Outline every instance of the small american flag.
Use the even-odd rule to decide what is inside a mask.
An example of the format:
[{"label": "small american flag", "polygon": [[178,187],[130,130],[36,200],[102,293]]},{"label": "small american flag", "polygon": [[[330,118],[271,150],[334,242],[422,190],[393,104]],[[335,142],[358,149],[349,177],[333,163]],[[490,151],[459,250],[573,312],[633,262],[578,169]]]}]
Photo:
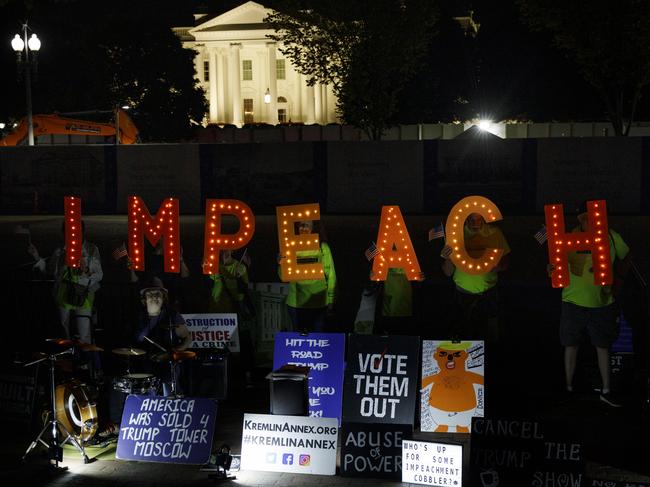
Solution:
[{"label": "small american flag", "polygon": [[547,230],[545,226],[543,226],[535,233],[534,237],[537,242],[541,245],[545,242],[547,241]]},{"label": "small american flag", "polygon": [[442,238],[446,237],[445,236],[445,231],[442,222],[440,222],[440,223],[429,230],[428,236],[428,240],[431,241],[435,239]]},{"label": "small american flag", "polygon": [[365,257],[366,257],[368,261],[370,261],[376,257],[380,252],[375,243],[376,242],[371,242],[370,246],[366,249],[365,253]]},{"label": "small american flag", "polygon": [[112,255],[113,259],[117,261],[118,260],[128,255],[125,244],[123,242],[121,245],[113,250]]}]

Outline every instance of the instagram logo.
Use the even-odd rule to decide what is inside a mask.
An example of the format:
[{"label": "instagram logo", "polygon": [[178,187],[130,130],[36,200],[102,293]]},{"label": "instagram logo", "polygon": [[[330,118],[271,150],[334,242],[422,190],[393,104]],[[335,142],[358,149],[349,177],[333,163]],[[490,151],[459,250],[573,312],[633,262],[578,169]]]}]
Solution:
[{"label": "instagram logo", "polygon": [[308,454],[303,454],[299,455],[299,465],[302,466],[309,466],[310,464],[310,455]]},{"label": "instagram logo", "polygon": [[282,464],[287,465],[292,465],[293,463],[293,454],[288,453],[284,453],[282,457]]}]

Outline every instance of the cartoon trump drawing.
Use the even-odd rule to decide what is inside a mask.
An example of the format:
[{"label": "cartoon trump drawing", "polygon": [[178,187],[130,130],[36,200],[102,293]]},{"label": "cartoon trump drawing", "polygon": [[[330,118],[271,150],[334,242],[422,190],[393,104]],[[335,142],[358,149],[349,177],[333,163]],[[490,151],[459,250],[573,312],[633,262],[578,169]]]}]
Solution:
[{"label": "cartoon trump drawing", "polygon": [[[456,342],[446,341],[438,343],[429,356],[423,357],[422,396],[422,417],[428,416],[432,421],[435,427],[432,431],[439,432],[450,432],[469,433],[472,416],[482,416],[477,409],[483,409],[482,403],[484,379],[483,375],[469,370],[468,362],[473,362],[472,367],[482,370],[482,342],[479,349],[475,346],[480,342]],[[427,360],[433,367],[434,372],[425,376]],[[427,353],[427,348],[423,346],[423,353]]]}]

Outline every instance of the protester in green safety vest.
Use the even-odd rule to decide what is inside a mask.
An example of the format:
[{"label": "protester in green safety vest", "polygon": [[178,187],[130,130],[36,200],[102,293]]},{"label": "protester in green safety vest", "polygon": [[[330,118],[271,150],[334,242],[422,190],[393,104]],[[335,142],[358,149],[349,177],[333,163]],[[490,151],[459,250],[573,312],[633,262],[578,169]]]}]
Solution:
[{"label": "protester in green safety vest", "polygon": [[[295,329],[303,331],[324,331],[326,315],[332,311],[335,298],[336,284],[336,272],[330,248],[321,229],[319,232],[320,250],[301,251],[297,252],[298,263],[317,262],[323,264],[324,274],[324,279],[303,280],[291,282],[286,300],[287,309]],[[298,233],[303,234],[313,233],[314,227],[313,222],[308,220],[298,222]]]},{"label": "protester in green safety vest", "polygon": [[[615,276],[612,285],[601,286],[594,283],[594,272],[591,251],[579,251],[569,253],[568,257],[570,276],[570,285],[562,289],[562,303],[560,325],[560,339],[564,349],[564,358],[566,391],[570,397],[574,390],[574,380],[579,346],[585,342],[587,337],[596,350],[597,360],[601,381],[600,400],[609,406],[620,407],[621,401],[612,394],[610,380],[611,370],[609,349],[618,336],[618,311],[615,303],[631,266],[630,250],[627,244],[618,233],[610,228],[608,237],[610,248],[610,254]],[[590,225],[585,201],[579,207],[577,213],[578,225],[571,232],[588,232]],[[550,263],[547,269],[550,274],[555,268]]]},{"label": "protester in green safety vest", "polygon": [[213,282],[211,292],[211,298],[208,307],[208,311],[212,313],[235,313],[239,312],[245,296],[244,292],[249,283],[248,270],[250,259],[245,255],[239,260],[234,258],[232,250],[223,250],[221,253],[221,261],[219,267],[219,274],[209,276]]},{"label": "protester in green safety vest", "polygon": [[407,278],[404,268],[389,268],[386,279],[382,284],[381,295],[381,315],[376,323],[375,329],[375,333],[382,334],[407,334],[411,331],[413,314],[413,291],[412,284]]},{"label": "protester in green safety vest", "polygon": [[501,230],[492,224],[487,224],[481,215],[477,213],[471,213],[467,218],[464,225],[464,236],[466,250],[471,257],[476,258],[482,255],[486,248],[503,249],[503,255],[500,260],[492,270],[483,274],[473,275],[468,274],[457,268],[450,259],[452,248],[446,244],[441,253],[443,258],[442,269],[445,275],[452,278],[455,285],[454,300],[454,309],[450,331],[450,337],[464,340],[471,339],[495,342],[499,340],[498,317],[498,299],[497,290],[498,274],[508,268],[510,248]]}]

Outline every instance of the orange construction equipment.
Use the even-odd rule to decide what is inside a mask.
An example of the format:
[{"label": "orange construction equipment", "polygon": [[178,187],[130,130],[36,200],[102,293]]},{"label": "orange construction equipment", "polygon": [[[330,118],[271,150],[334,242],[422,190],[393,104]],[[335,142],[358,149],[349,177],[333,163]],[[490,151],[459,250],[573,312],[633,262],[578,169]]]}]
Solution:
[{"label": "orange construction equipment", "polygon": [[[116,113],[116,123],[103,123],[65,117],[57,114],[47,115],[33,115],[33,126],[34,140],[37,145],[91,144],[115,143],[115,133],[119,132],[119,144],[136,144],[139,140],[139,131],[131,119],[124,110],[118,109]],[[23,118],[15,130],[0,140],[0,146],[14,146],[26,144],[28,133],[28,126],[26,118]]]}]

